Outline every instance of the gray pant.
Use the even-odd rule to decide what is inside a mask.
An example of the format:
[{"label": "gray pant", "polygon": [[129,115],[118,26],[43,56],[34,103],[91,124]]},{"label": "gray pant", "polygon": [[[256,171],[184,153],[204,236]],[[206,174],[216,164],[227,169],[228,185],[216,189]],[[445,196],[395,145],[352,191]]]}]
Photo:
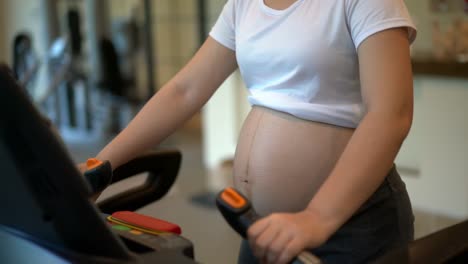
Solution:
[{"label": "gray pant", "polygon": [[[319,247],[311,250],[313,254],[320,258],[322,262],[327,264],[366,263],[370,262],[382,255],[390,249],[405,245],[413,239],[414,230],[413,225],[414,219],[410,202],[406,188],[397,171],[393,167],[385,180],[377,190],[357,211],[326,243]],[[240,264],[253,264],[258,263],[252,253],[247,241],[242,241],[238,262]]]}]

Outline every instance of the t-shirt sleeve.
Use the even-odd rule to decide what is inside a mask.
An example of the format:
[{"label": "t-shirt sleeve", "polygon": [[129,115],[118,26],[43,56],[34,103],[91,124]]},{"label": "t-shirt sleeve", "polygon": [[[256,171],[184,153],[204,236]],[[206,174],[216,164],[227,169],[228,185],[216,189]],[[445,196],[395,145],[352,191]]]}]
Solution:
[{"label": "t-shirt sleeve", "polygon": [[235,5],[235,0],[228,0],[223,9],[215,24],[212,28],[209,34],[211,37],[223,45],[232,50],[235,50],[235,12],[236,14]]},{"label": "t-shirt sleeve", "polygon": [[408,34],[408,38],[411,44],[415,40],[417,31],[413,23],[406,6],[403,0],[348,0],[347,13],[347,20],[352,39],[356,48],[356,50],[364,40],[375,33],[392,28],[403,27],[407,28]]}]

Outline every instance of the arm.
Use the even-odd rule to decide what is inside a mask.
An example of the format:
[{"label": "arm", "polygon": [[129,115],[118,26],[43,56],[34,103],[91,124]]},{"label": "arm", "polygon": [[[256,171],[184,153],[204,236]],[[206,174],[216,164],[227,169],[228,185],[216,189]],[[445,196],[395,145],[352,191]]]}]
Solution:
[{"label": "arm", "polygon": [[104,148],[96,157],[101,160],[109,160],[114,168],[119,166],[152,147],[158,144],[186,121],[203,106],[222,83],[237,67],[235,52],[223,46],[210,37],[206,41],[188,64],[155,94],[123,131]]},{"label": "arm", "polygon": [[409,51],[409,45],[406,31],[402,29],[389,29],[368,37],[358,48],[363,101],[366,108],[366,113],[331,173],[304,211],[295,214],[285,213],[276,213],[257,221],[248,231],[249,241],[256,256],[264,263],[286,263],[306,248],[315,248],[326,242],[329,238],[367,200],[378,187],[384,179],[391,167],[402,143],[410,129],[412,118],[413,105],[412,74]]},{"label": "arm", "polygon": [[326,225],[325,239],[332,234],[367,200],[383,181],[389,171],[400,148],[411,127],[413,111],[413,98],[412,73],[409,50],[409,46],[406,29],[391,29],[371,36],[361,44],[358,50],[363,101],[366,108],[366,113],[332,172],[309,204],[308,209],[314,214],[318,215]]}]

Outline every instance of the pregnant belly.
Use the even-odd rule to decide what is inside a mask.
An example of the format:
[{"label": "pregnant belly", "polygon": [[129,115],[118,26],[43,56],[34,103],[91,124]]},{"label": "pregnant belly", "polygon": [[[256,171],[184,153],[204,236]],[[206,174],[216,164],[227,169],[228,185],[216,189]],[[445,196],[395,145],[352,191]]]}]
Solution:
[{"label": "pregnant belly", "polygon": [[250,199],[254,207],[260,215],[267,215],[274,212],[296,212],[305,209],[312,198],[331,171],[336,163],[353,133],[352,129],[298,119],[290,115],[261,107],[253,107],[246,120],[241,131],[234,161],[234,183],[237,188]]}]

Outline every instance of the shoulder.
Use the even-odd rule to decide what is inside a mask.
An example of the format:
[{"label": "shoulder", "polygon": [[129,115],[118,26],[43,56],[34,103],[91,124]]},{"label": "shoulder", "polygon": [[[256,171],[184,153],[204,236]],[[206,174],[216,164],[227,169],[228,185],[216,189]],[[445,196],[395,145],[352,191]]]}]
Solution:
[{"label": "shoulder", "polygon": [[410,42],[413,42],[416,36],[416,29],[405,4],[404,0],[344,0],[346,7],[346,16],[348,25],[356,47],[366,38],[373,34],[387,29],[401,27],[406,28]]}]

